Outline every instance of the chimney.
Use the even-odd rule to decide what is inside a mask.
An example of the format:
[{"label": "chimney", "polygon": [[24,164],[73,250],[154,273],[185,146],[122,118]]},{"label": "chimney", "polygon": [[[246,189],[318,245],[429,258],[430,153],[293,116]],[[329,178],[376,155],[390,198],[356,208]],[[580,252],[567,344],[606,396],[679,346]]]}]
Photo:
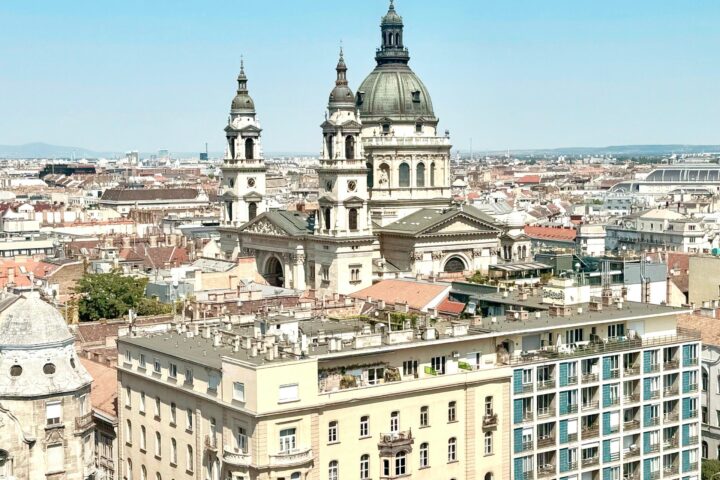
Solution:
[{"label": "chimney", "polygon": [[203,328],[203,338],[208,339],[211,337],[211,333],[210,326],[208,325],[204,325]]},{"label": "chimney", "polygon": [[213,346],[216,347],[220,347],[222,342],[221,341],[221,335],[219,331],[218,330],[214,330],[213,335]]},{"label": "chimney", "polygon": [[125,248],[127,248],[131,246],[131,244],[130,237],[125,236],[123,237],[122,238],[122,246]]},{"label": "chimney", "polygon": [[152,249],[153,248],[158,246],[158,236],[156,235],[150,235],[149,238],[149,245]]},{"label": "chimney", "polygon": [[8,268],[7,271],[7,279],[8,284],[10,284],[14,285],[15,283],[15,269],[13,265],[12,267]]}]

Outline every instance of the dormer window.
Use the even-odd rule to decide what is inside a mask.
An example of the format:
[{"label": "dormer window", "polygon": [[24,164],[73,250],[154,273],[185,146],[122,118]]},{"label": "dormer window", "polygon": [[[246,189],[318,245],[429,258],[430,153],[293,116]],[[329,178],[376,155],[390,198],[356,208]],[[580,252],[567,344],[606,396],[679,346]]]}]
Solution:
[{"label": "dormer window", "polygon": [[418,133],[422,133],[422,127],[423,127],[422,123],[418,122],[415,126],[415,132]]},{"label": "dormer window", "polygon": [[382,126],[382,132],[384,135],[388,135],[390,132],[390,124],[388,123],[384,123]]},{"label": "dormer window", "polygon": [[420,95],[421,92],[418,90],[412,92],[412,101],[415,103],[420,103],[421,100]]},{"label": "dormer window", "polygon": [[361,107],[364,102],[365,92],[361,91],[358,91],[356,95],[356,104],[359,108],[360,105]]}]

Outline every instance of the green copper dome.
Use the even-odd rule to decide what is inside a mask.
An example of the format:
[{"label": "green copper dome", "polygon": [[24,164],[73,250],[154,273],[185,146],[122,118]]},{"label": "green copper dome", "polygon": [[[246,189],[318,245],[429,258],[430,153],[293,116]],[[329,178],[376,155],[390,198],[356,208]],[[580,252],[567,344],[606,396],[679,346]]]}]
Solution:
[{"label": "green copper dome", "polygon": [[382,47],[376,51],[377,66],[363,82],[358,89],[356,100],[363,123],[379,123],[388,120],[398,122],[414,122],[420,118],[429,123],[437,122],[428,90],[420,79],[408,66],[410,56],[403,44],[403,21],[396,11],[392,0],[388,12],[381,20]]},{"label": "green copper dome", "polygon": [[253,99],[250,97],[247,85],[247,77],[244,71],[244,62],[241,60],[241,68],[237,79],[238,85],[237,93],[232,102],[231,109],[231,114],[255,115],[255,107]]}]

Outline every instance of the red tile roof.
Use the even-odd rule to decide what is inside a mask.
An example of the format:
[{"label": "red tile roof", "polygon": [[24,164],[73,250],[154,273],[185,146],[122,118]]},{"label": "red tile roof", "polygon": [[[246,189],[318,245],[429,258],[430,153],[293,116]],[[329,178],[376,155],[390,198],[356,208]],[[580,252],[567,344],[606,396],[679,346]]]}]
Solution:
[{"label": "red tile roof", "polygon": [[93,379],[90,396],[92,408],[112,416],[117,416],[117,371],[114,367],[92,361],[86,358],[80,357],[81,362]]},{"label": "red tile roof", "polygon": [[516,183],[521,184],[537,184],[541,183],[541,177],[538,175],[524,175],[526,176],[521,177],[516,180]]},{"label": "red tile roof", "polygon": [[578,232],[573,228],[526,225],[524,229],[525,234],[534,239],[540,239],[560,241],[574,241]]},{"label": "red tile roof", "polygon": [[371,286],[356,292],[349,296],[360,299],[367,299],[367,297],[371,297],[373,301],[378,300],[382,300],[387,304],[403,303],[407,302],[409,307],[416,310],[425,310],[441,294],[449,290],[450,284],[436,284],[420,282],[411,280],[390,279],[383,280]]},{"label": "red tile roof", "polygon": [[445,298],[437,307],[439,313],[443,314],[447,314],[455,316],[459,316],[463,311],[465,307],[464,303],[454,301],[449,298]]}]

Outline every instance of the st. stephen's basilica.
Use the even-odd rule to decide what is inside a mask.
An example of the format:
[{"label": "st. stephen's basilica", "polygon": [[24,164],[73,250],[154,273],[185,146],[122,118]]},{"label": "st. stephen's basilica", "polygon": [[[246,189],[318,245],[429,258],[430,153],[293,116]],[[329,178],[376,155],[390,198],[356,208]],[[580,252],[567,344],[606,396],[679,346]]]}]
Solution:
[{"label": "st. stephen's basilica", "polygon": [[402,276],[429,276],[447,273],[486,271],[497,262],[501,251],[510,252],[513,260],[525,260],[529,251],[529,240],[522,233],[522,225],[502,224],[472,206],[452,204],[450,158],[451,146],[449,133],[438,135],[438,122],[428,90],[409,65],[410,55],[404,43],[403,21],[392,2],[381,22],[382,45],[376,52],[376,66],[354,94],[346,78],[347,67],[341,51],[337,66],[335,86],[329,96],[326,119],[322,125],[322,150],[319,169],[319,209],[313,213],[267,209],[264,202],[266,169],[262,155],[261,135],[254,102],[249,93],[243,67],[238,77],[238,90],[231,107],[229,123],[225,129],[227,144],[223,166],[221,247],[227,257],[254,256],[258,270],[270,284],[303,290],[314,289],[319,293],[350,293],[371,285],[374,279]]}]

